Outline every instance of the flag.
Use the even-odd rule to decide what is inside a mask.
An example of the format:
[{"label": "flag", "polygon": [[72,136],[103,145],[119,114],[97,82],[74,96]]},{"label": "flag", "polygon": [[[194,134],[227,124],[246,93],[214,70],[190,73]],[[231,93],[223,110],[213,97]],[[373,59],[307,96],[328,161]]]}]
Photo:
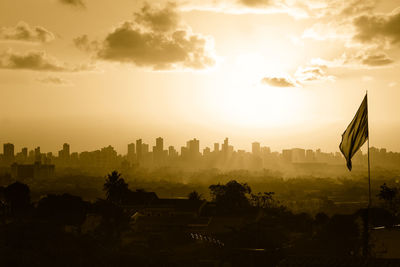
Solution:
[{"label": "flag", "polygon": [[345,131],[342,135],[342,140],[339,147],[347,162],[347,167],[351,172],[352,166],[351,159],[361,146],[364,144],[368,137],[368,116],[367,95],[366,95],[360,106],[355,116]]}]

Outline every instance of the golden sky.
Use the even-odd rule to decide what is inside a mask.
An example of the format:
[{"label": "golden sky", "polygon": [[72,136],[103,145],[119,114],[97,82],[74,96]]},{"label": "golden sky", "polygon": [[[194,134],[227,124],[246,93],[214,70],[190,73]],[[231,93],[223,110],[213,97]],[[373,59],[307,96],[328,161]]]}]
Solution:
[{"label": "golden sky", "polygon": [[73,151],[93,150],[111,144],[121,153],[126,153],[126,144],[140,137],[152,145],[156,137],[164,136],[166,145],[180,146],[195,137],[201,140],[201,148],[228,137],[236,148],[250,150],[250,142],[258,141],[274,150],[297,147],[337,151],[341,136],[368,90],[371,146],[383,147],[400,152],[400,74],[400,0],[206,0],[149,1],[117,0],[0,0],[0,142],[14,142],[17,149],[23,146],[41,146],[44,151],[57,151],[64,142],[70,143]]}]

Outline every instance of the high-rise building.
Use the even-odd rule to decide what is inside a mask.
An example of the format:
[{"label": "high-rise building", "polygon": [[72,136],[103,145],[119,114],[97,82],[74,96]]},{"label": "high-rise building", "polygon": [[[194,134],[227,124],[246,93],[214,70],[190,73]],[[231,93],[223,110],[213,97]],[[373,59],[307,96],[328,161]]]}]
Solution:
[{"label": "high-rise building", "polygon": [[63,154],[65,158],[65,159],[69,159],[70,155],[70,145],[66,143],[64,143],[63,146]]},{"label": "high-rise building", "polygon": [[301,163],[306,161],[306,157],[305,150],[300,148],[293,148],[292,151],[292,162],[297,163]]},{"label": "high-rise building", "polygon": [[24,149],[23,147],[21,151],[23,158],[24,156],[25,161],[27,159],[28,155],[28,148],[24,147]]},{"label": "high-rise building", "polygon": [[156,139],[156,146],[157,150],[162,151],[163,151],[163,138],[159,137]]},{"label": "high-rise building", "polygon": [[253,142],[252,145],[252,154],[255,155],[259,155],[261,151],[260,143],[258,142]]},{"label": "high-rise building", "polygon": [[12,164],[14,161],[15,160],[14,155],[14,145],[10,143],[5,143],[3,146],[3,155],[4,163],[8,165]]},{"label": "high-rise building", "polygon": [[164,153],[163,142],[163,138],[159,137],[156,140],[156,146],[153,147],[153,160],[156,165],[160,165],[163,164],[164,160]]},{"label": "high-rise building", "polygon": [[134,143],[130,143],[129,145],[128,143],[128,150],[127,155],[128,161],[132,162],[133,161],[135,160],[135,145]]},{"label": "high-rise building", "polygon": [[219,143],[214,143],[214,152],[219,152]]},{"label": "high-rise building", "polygon": [[137,141],[136,139],[136,157],[138,162],[141,162],[142,160],[142,139],[138,139]]},{"label": "high-rise building", "polygon": [[291,164],[292,160],[292,150],[290,149],[283,149],[282,152],[282,157],[285,162],[290,162]]},{"label": "high-rise building", "polygon": [[35,162],[39,162],[40,164],[41,160],[41,156],[40,147],[36,147],[34,152]]},{"label": "high-rise building", "polygon": [[193,159],[194,158],[198,157],[200,155],[199,142],[200,141],[195,138],[194,139],[187,142],[187,147],[189,155],[189,157]]}]

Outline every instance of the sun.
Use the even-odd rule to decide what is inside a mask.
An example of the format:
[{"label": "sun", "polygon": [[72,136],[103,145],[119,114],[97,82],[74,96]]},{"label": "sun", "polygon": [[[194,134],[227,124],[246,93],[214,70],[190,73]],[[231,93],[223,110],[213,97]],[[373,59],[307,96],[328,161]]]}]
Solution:
[{"label": "sun", "polygon": [[294,87],[273,87],[261,83],[262,78],[267,74],[282,78],[284,75],[281,66],[271,65],[258,54],[253,53],[238,55],[235,65],[230,70],[224,88],[219,88],[219,95],[214,106],[221,121],[237,126],[247,127],[266,128],[290,125],[301,121],[305,102],[304,96],[301,92],[300,88]]}]

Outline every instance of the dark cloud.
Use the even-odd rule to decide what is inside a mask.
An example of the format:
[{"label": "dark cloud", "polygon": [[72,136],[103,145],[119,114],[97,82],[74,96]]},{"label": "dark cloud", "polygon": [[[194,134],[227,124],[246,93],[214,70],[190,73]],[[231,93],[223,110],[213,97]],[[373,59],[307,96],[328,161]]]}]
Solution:
[{"label": "dark cloud", "polygon": [[353,21],[354,25],[356,28],[357,32],[354,38],[362,42],[386,41],[387,40],[393,44],[400,44],[400,10],[397,11],[388,15],[366,15],[358,17]]},{"label": "dark cloud", "polygon": [[0,54],[0,69],[13,69],[42,71],[63,72],[74,72],[88,70],[92,69],[92,67],[88,65],[72,66],[60,62],[52,57],[48,56],[45,52],[41,51],[32,51],[25,53],[17,53],[9,50]]},{"label": "dark cloud", "polygon": [[149,28],[154,31],[168,31],[173,30],[177,28],[179,23],[179,17],[176,11],[176,4],[171,2],[166,4],[166,6],[162,9],[155,9],[151,7],[147,2],[139,12],[134,13],[135,20],[138,24]]},{"label": "dark cloud", "polygon": [[60,0],[58,1],[64,4],[69,5],[71,5],[72,6],[85,8],[86,7],[83,1],[81,0]]},{"label": "dark cloud", "polygon": [[38,78],[37,81],[39,81],[41,83],[53,85],[62,86],[67,86],[72,84],[69,81],[59,77],[55,76],[48,76],[46,77]]},{"label": "dark cloud", "polygon": [[239,3],[246,6],[251,7],[261,7],[271,5],[273,4],[272,1],[268,0],[238,0]]},{"label": "dark cloud", "polygon": [[264,84],[265,84],[276,87],[296,87],[296,83],[292,81],[291,80],[291,79],[283,77],[264,77],[261,82]]},{"label": "dark cloud", "polygon": [[34,42],[38,42],[42,43],[47,42],[54,40],[54,34],[42,27],[36,26],[32,27],[25,22],[21,21],[14,27],[4,27],[0,28],[0,40],[10,40],[17,41]]},{"label": "dark cloud", "polygon": [[197,34],[192,33],[190,29],[178,27],[179,21],[174,4],[167,4],[163,9],[155,9],[146,4],[141,10],[141,13],[135,13],[135,20],[126,22],[121,25],[108,34],[102,42],[90,41],[86,35],[74,39],[75,45],[82,50],[94,52],[97,58],[104,60],[110,61],[130,63],[140,66],[150,67],[156,70],[182,68],[202,69],[215,65],[215,60],[210,50],[209,39]]}]

